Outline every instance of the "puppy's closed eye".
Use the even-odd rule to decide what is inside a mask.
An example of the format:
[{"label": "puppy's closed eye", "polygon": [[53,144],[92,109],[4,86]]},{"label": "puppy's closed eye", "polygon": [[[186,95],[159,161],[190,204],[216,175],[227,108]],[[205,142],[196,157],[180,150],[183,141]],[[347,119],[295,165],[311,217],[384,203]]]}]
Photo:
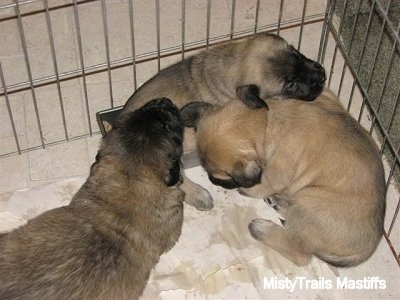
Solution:
[{"label": "puppy's closed eye", "polygon": [[246,162],[239,162],[235,164],[231,174],[230,175],[235,182],[236,182],[242,187],[248,188],[253,186],[261,182],[262,169],[256,161],[248,161]]}]

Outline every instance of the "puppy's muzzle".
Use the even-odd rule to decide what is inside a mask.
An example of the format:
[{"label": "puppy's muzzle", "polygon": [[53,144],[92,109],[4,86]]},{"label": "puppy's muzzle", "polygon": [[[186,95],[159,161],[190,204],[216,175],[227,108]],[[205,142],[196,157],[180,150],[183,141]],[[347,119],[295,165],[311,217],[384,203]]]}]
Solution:
[{"label": "puppy's muzzle", "polygon": [[213,177],[210,173],[208,176],[210,181],[215,185],[220,186],[226,189],[233,189],[241,187],[241,185],[233,179],[221,179]]}]

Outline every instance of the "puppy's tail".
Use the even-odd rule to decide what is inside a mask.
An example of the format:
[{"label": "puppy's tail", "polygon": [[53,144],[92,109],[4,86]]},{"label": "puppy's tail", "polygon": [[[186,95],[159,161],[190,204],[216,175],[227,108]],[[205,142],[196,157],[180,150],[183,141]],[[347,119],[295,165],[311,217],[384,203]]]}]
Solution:
[{"label": "puppy's tail", "polygon": [[372,254],[366,255],[367,253],[363,254],[357,254],[346,256],[325,255],[316,255],[318,258],[333,266],[343,268],[356,266],[367,260],[370,256]]}]

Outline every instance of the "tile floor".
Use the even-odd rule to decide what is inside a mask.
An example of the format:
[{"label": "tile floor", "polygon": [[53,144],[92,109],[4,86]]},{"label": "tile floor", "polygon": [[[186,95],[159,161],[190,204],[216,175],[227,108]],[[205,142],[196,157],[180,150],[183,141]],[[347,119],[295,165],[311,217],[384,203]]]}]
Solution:
[{"label": "tile floor", "polygon": [[[65,117],[65,129],[63,125],[58,89],[56,84],[10,94],[9,100],[19,142],[21,149],[41,146],[41,138],[33,98],[35,96],[44,144],[65,140],[65,131],[72,138],[98,131],[95,115],[97,111],[110,108],[112,98],[114,106],[122,105],[134,90],[133,68],[129,66],[102,73],[86,76],[87,104],[83,79],[72,79],[59,83]],[[8,175],[0,177],[0,193],[36,186],[45,183],[88,173],[89,167],[94,158],[100,137],[96,135],[10,157],[0,158],[0,172]],[[22,15],[22,24],[32,77],[36,79],[55,75],[49,36],[49,28],[45,13],[23,14],[46,9],[44,1],[20,1],[19,9]],[[29,79],[24,57],[23,44],[19,35],[18,19],[12,17],[16,15],[16,7],[11,5],[13,0],[0,0],[0,42],[0,60],[6,85],[10,92],[11,87]],[[77,71],[81,65],[75,11],[73,5],[51,10],[49,16],[59,74]],[[78,5],[79,27],[82,43],[83,63],[86,68],[107,63],[102,5],[101,1],[90,1],[86,3]],[[129,10],[129,1],[106,0],[105,5],[110,61],[122,60],[132,55]],[[157,50],[156,23],[156,1],[133,1],[135,48],[137,57],[146,57]],[[160,47],[163,51],[181,45],[181,20],[182,2],[178,0],[160,1]],[[206,38],[207,1],[186,0],[185,5],[185,40],[188,45],[197,43]],[[211,1],[209,39],[229,34],[232,1],[228,0]],[[0,155],[17,151],[4,96],[0,102]],[[256,1],[236,1],[234,32],[254,30]],[[321,23],[305,26],[303,36],[307,37],[307,42],[302,42],[301,49],[308,57],[316,58],[320,36]],[[260,1],[258,28],[266,28],[279,19],[279,1]],[[282,18],[283,23],[301,17],[303,0],[293,0],[284,4]],[[136,73],[138,86],[157,72],[157,60],[137,65]],[[322,14],[325,10],[325,1],[308,0],[306,16]],[[282,35],[295,45],[298,44],[299,28],[281,31]],[[159,60],[162,68],[182,58],[179,54]],[[48,1],[50,8],[71,3],[70,0]],[[90,123],[87,116],[87,107],[89,108]],[[109,80],[113,83],[110,89]]]}]

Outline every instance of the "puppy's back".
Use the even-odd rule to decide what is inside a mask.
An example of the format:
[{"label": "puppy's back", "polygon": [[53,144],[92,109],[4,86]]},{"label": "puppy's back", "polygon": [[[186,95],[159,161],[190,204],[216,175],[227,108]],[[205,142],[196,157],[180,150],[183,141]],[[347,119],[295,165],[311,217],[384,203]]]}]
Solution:
[{"label": "puppy's back", "polygon": [[[357,264],[368,258],[374,251],[382,236],[385,211],[385,186],[383,165],[376,144],[365,129],[343,108],[339,101],[331,92],[326,91],[312,103],[295,103],[296,115],[292,115],[293,111],[288,113],[287,117],[291,127],[290,134],[285,137],[289,140],[296,140],[295,144],[299,145],[295,152],[291,149],[285,149],[286,153],[293,152],[297,153],[297,169],[293,176],[293,180],[288,192],[293,195],[299,206],[298,212],[303,211],[305,215],[299,214],[297,218],[313,219],[316,232],[310,227],[307,244],[313,244],[316,235],[327,239],[325,245],[330,245],[331,253],[343,253],[347,251],[352,254],[347,257],[338,257],[320,252],[319,258],[338,266],[349,266]],[[275,108],[284,110],[279,102]]]},{"label": "puppy's back", "polygon": [[[79,217],[80,212],[69,207],[63,207],[48,212],[28,222],[29,226],[23,226],[1,237],[0,248],[0,299],[101,299],[114,298],[124,299],[130,297],[134,299],[139,297],[142,290],[141,287],[145,285],[149,271],[141,269],[143,257],[130,256],[127,248],[114,231],[107,231],[88,222]],[[129,286],[139,287],[134,290]]]}]

